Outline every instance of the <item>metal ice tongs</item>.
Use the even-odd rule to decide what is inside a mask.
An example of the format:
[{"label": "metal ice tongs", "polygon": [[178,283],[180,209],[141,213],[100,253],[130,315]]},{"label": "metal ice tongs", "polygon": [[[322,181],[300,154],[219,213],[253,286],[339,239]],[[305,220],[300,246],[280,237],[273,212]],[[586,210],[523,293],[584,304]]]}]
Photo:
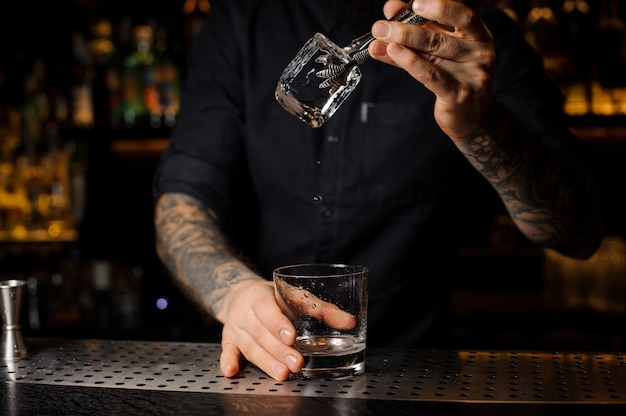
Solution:
[{"label": "metal ice tongs", "polygon": [[[342,48],[351,58],[350,63],[338,65],[328,61],[326,56],[321,56],[316,59],[316,62],[325,64],[325,69],[316,72],[317,77],[326,79],[319,85],[320,89],[331,87],[330,93],[333,94],[340,86],[345,85],[345,79],[347,75],[354,66],[363,64],[370,56],[368,50],[369,44],[375,39],[371,32],[367,33],[355,39],[347,46]],[[410,5],[410,6],[389,20],[400,22],[407,24],[421,25],[429,21],[419,15],[414,13]]]}]

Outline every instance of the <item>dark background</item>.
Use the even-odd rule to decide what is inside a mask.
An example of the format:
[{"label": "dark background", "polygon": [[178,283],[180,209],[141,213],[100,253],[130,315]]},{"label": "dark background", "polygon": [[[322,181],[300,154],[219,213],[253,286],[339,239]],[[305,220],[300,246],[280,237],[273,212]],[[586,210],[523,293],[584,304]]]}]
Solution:
[{"label": "dark background", "polygon": [[[61,132],[64,139],[84,144],[87,157],[87,203],[77,242],[33,244],[0,241],[1,278],[34,278],[38,283],[38,294],[26,300],[27,311],[36,302],[39,308],[41,324],[36,328],[24,324],[26,334],[157,339],[218,340],[219,327],[199,315],[174,286],[155,253],[152,210],[151,180],[160,152],[170,133],[168,128],[153,129],[140,126],[129,130],[114,130],[104,127],[82,129],[69,126]],[[624,348],[625,314],[598,311],[594,308],[545,304],[544,254],[529,244],[506,220],[501,205],[485,185],[470,197],[484,202],[478,208],[465,207],[471,220],[463,223],[464,245],[459,252],[461,276],[453,298],[455,343],[469,347],[511,347],[611,349]],[[7,3],[0,14],[0,105],[18,105],[23,95],[23,77],[36,59],[44,59],[50,88],[68,89],[72,81],[71,36],[76,31],[88,33],[90,24],[97,18],[108,17],[114,23],[129,15],[137,25],[154,18],[167,27],[172,52],[184,77],[184,58],[190,41],[189,18],[181,13],[183,0],[33,0]],[[571,123],[589,147],[590,158],[601,189],[608,234],[623,237],[626,233],[621,182],[625,175],[626,134],[623,115],[599,116],[571,117]],[[563,1],[546,2],[558,15],[558,30],[559,36],[542,45],[544,55],[568,55],[578,66],[573,70],[555,73],[556,81],[565,86],[581,77],[590,79],[598,76],[597,62],[604,62],[598,29],[603,2],[590,2],[590,13],[574,23],[585,24],[572,33],[573,22],[562,13]],[[106,291],[93,290],[95,270],[103,261],[112,268],[112,283]],[[516,1],[510,3],[520,18],[520,26],[534,2]],[[157,299],[169,300],[168,309],[156,308]],[[471,174],[459,179],[471,183],[480,179]],[[623,46],[623,33],[616,35],[618,48]],[[626,6],[613,16],[623,20]],[[620,73],[611,80],[621,81]]]}]

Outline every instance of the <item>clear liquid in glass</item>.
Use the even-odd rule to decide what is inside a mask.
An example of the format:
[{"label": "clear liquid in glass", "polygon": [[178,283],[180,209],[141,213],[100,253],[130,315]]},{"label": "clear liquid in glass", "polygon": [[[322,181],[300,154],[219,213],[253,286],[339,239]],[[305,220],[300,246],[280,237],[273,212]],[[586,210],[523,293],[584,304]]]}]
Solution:
[{"label": "clear liquid in glass", "polygon": [[296,375],[303,378],[343,378],[355,376],[361,374],[365,371],[365,363],[366,345],[364,341],[359,341],[356,337],[347,335],[339,335],[335,336],[309,336],[301,337],[296,341],[295,348],[303,354],[305,361],[303,369]]}]

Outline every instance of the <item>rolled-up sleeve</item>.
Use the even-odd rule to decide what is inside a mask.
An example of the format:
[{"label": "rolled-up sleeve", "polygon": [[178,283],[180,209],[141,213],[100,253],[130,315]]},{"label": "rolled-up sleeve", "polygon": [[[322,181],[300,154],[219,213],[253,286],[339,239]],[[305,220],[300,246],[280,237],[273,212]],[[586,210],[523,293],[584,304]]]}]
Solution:
[{"label": "rolled-up sleeve", "polygon": [[187,77],[181,101],[181,110],[168,147],[162,156],[154,177],[153,192],[155,200],[164,193],[178,192],[188,194],[200,200],[222,218],[229,209],[231,191],[244,167],[242,146],[244,146],[242,129],[243,121],[242,63],[237,38],[225,34],[231,34],[227,27],[234,19],[217,8],[209,16],[194,40],[189,52]]}]

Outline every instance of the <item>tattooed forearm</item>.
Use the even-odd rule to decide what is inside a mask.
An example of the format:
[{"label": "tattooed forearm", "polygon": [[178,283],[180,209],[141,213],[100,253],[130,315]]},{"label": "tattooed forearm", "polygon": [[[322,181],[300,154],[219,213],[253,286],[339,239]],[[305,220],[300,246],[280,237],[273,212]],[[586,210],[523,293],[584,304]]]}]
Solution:
[{"label": "tattooed forearm", "polygon": [[217,315],[227,288],[238,282],[257,277],[235,256],[213,215],[198,201],[192,197],[180,194],[165,194],[157,203],[155,219],[157,250],[161,259],[182,289],[192,300],[213,316]]},{"label": "tattooed forearm", "polygon": [[454,141],[461,151],[475,168],[489,181],[499,194],[512,218],[523,233],[532,241],[544,247],[555,249],[565,254],[581,258],[589,257],[598,246],[602,236],[599,211],[593,181],[578,159],[559,156],[544,146],[518,123],[509,113],[502,109],[493,109],[488,118],[489,122],[466,137]]}]

